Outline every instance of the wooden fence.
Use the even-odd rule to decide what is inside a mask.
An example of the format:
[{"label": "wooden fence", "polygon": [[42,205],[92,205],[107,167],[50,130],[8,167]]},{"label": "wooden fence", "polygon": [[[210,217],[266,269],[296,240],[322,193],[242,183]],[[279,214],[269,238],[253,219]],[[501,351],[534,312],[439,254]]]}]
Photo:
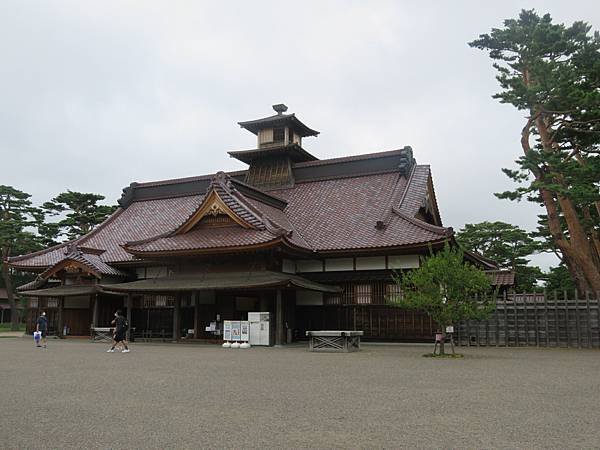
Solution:
[{"label": "wooden fence", "polygon": [[597,295],[595,299],[589,294],[583,297],[554,294],[549,295],[539,294],[528,294],[510,295],[497,299],[495,310],[486,321],[465,321],[455,327],[455,339],[458,344],[464,346],[507,346],[511,347],[528,346],[559,347],[600,348],[600,303]]}]

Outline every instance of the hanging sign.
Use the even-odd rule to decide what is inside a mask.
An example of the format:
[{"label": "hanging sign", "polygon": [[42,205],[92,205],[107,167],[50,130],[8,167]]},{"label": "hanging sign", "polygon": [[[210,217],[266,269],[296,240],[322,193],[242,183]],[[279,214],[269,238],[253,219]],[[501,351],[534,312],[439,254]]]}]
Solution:
[{"label": "hanging sign", "polygon": [[446,329],[446,333],[453,333],[454,331],[454,327],[452,326],[447,326]]}]

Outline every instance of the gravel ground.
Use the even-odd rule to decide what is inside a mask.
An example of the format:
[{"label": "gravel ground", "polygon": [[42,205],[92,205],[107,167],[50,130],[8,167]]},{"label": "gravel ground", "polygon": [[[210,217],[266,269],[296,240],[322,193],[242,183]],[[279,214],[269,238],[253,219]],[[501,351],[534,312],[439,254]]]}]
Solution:
[{"label": "gravel ground", "polygon": [[464,360],[436,360],[421,357],[430,347],[401,345],[364,345],[361,352],[348,354],[317,354],[307,352],[304,346],[235,350],[206,345],[133,344],[131,354],[105,353],[106,345],[79,341],[50,341],[48,350],[35,348],[29,339],[0,339],[1,400],[0,448],[106,449],[241,448],[600,448],[600,354],[597,350],[473,348],[463,349]]}]

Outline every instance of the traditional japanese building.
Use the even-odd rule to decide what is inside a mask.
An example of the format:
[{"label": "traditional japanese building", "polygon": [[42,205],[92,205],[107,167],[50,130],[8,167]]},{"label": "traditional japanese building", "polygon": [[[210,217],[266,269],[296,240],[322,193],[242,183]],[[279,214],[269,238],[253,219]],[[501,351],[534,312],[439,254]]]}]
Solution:
[{"label": "traditional japanese building", "polygon": [[430,339],[434,326],[426,315],[386,306],[385,296],[399,292],[391,273],[418,268],[420,256],[443,246],[453,235],[452,229],[442,226],[429,165],[418,165],[410,147],[384,152],[320,160],[304,149],[303,140],[320,134],[289,113],[284,105],[274,105],[275,115],[238,124],[258,137],[255,149],[228,152],[230,156],[248,164],[247,170],[133,184],[124,189],[116,212],[90,233],[78,239],[31,254],[10,258],[9,263],[16,269],[39,273],[35,281],[18,289],[29,298],[31,322],[42,308],[48,313],[51,326],[58,334],[87,335],[91,326],[108,326],[116,308],[126,309],[135,336],[198,339],[219,339],[212,331],[205,331],[211,322],[245,319],[249,311],[271,311],[276,344],[285,343],[311,329],[362,329],[368,339]]}]

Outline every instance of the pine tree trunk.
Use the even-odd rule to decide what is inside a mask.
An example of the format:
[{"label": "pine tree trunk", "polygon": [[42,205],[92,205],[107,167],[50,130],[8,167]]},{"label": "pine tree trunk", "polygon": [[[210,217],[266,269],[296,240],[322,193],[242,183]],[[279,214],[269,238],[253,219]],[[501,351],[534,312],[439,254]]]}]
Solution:
[{"label": "pine tree trunk", "polygon": [[[558,237],[556,243],[563,253],[573,264],[577,271],[583,274],[588,285],[595,292],[600,292],[600,269],[594,258],[595,250],[578,215],[575,207],[571,199],[558,195],[557,200],[569,232],[568,240],[561,231],[557,233],[557,228],[560,228],[560,221],[553,195],[548,191],[542,188],[540,192],[548,213],[548,220],[551,233],[554,238]],[[554,151],[547,123],[541,116],[537,115],[535,122],[544,150],[549,153]],[[537,178],[543,178],[541,173],[535,174]],[[550,180],[560,184],[560,180],[554,179]]]},{"label": "pine tree trunk", "polygon": [[13,292],[12,281],[10,274],[9,267],[6,261],[8,255],[3,249],[3,254],[2,275],[6,288],[8,298],[11,309],[11,331],[19,331],[19,318],[18,311]]}]

